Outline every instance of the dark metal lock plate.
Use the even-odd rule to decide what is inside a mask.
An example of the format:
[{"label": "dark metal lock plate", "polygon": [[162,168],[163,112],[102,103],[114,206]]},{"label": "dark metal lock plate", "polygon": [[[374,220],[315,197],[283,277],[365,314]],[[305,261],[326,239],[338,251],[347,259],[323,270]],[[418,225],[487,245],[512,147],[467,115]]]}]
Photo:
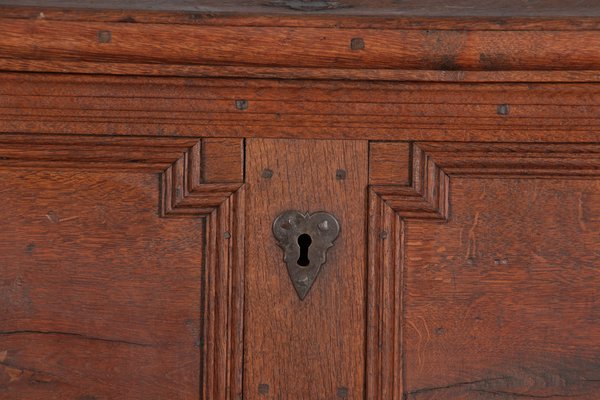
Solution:
[{"label": "dark metal lock plate", "polygon": [[273,232],[278,244],[284,251],[284,257],[289,275],[296,291],[301,300],[305,298],[320,271],[321,267],[326,261],[326,253],[340,233],[340,226],[338,220],[331,214],[326,212],[308,213],[304,214],[295,210],[290,210],[284,212],[277,217],[273,224]]}]

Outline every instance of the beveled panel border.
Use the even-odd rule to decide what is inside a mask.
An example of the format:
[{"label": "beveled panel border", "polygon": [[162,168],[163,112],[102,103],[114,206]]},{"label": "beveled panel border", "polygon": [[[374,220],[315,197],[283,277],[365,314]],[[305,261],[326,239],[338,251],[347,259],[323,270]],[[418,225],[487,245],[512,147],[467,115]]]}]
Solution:
[{"label": "beveled panel border", "polygon": [[[373,183],[369,190],[367,337],[367,400],[403,400],[404,396],[403,325],[403,299],[406,289],[403,282],[405,253],[405,225],[407,220],[442,224],[452,217],[450,195],[452,178],[459,177],[486,179],[490,178],[537,179],[596,179],[600,177],[600,144],[552,143],[505,143],[407,142],[400,147],[397,142],[390,142],[390,146],[401,152],[397,157],[398,163],[405,163],[391,168],[389,164],[390,156],[379,142],[370,142],[370,169]],[[381,184],[387,172],[390,182],[397,182],[399,177],[410,176],[406,184]]]},{"label": "beveled panel border", "polygon": [[110,136],[0,134],[0,168],[55,169],[157,173],[160,180],[159,206],[157,212],[160,217],[205,217],[204,253],[203,280],[202,355],[200,396],[202,400],[216,399],[239,400],[242,392],[244,269],[244,140],[235,138],[189,138]]}]

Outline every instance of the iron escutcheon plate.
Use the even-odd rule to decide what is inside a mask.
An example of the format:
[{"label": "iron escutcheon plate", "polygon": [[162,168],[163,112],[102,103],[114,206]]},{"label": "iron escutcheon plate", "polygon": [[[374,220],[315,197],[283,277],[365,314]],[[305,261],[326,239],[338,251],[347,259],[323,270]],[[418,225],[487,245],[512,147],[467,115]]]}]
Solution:
[{"label": "iron escutcheon plate", "polygon": [[293,210],[289,210],[280,214],[273,223],[273,233],[279,245],[284,251],[284,258],[290,278],[301,301],[305,298],[326,260],[326,253],[340,233],[340,225],[335,216],[326,212],[318,212],[311,214]]}]

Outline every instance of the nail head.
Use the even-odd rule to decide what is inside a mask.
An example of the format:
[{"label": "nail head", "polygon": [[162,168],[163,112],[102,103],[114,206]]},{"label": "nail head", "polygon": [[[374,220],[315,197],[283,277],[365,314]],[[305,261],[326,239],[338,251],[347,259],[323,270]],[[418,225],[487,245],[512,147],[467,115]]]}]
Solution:
[{"label": "nail head", "polygon": [[350,46],[352,50],[363,50],[365,47],[365,43],[363,38],[352,38],[351,41]]},{"label": "nail head", "polygon": [[317,225],[319,230],[323,231],[327,231],[329,229],[329,225],[327,220],[325,220]]},{"label": "nail head", "polygon": [[509,113],[509,105],[507,104],[501,104],[497,106],[497,113],[500,115],[508,115]]},{"label": "nail head", "polygon": [[266,179],[268,179],[272,178],[273,174],[273,171],[269,169],[264,169],[262,172],[262,177]]},{"label": "nail head", "polygon": [[107,43],[111,42],[112,36],[111,31],[101,30],[103,31],[98,31],[97,36],[98,42],[101,43]]},{"label": "nail head", "polygon": [[247,110],[249,105],[247,100],[236,100],[235,103],[236,109],[241,110]]},{"label": "nail head", "polygon": [[258,393],[262,395],[265,395],[269,393],[269,389],[270,389],[268,384],[260,383],[258,386]]}]

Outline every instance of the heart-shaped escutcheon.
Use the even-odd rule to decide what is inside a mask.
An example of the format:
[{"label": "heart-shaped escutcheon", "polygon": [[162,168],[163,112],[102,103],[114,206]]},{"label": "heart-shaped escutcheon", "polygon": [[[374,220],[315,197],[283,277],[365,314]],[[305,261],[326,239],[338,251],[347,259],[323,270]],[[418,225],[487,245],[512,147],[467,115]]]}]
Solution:
[{"label": "heart-shaped escutcheon", "polygon": [[304,213],[294,210],[289,210],[280,214],[273,223],[273,233],[279,245],[284,251],[284,258],[290,278],[301,301],[305,298],[326,260],[326,253],[340,233],[340,225],[335,216],[326,212]]}]

